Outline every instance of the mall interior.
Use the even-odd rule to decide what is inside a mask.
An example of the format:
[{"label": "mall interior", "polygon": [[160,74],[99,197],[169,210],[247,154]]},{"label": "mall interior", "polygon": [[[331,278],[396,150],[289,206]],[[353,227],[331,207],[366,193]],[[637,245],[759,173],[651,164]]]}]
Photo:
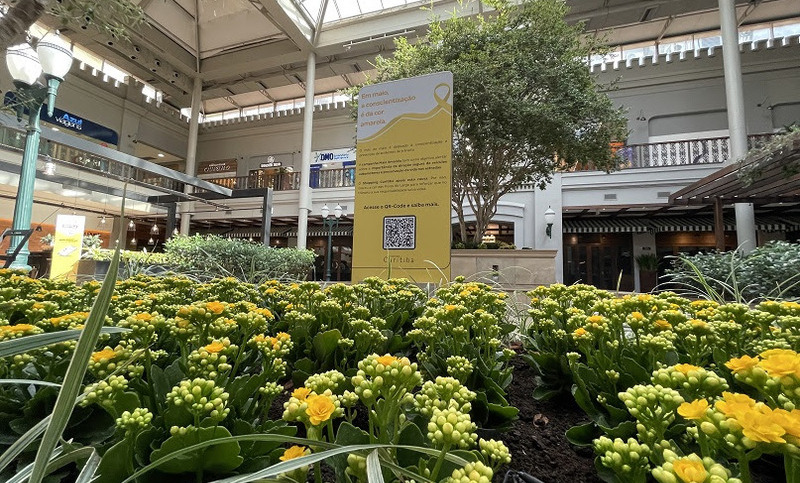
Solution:
[{"label": "mall interior", "polygon": [[[307,246],[323,256],[331,252],[335,280],[349,280],[352,261],[354,187],[358,169],[351,105],[342,90],[365,83],[374,73],[375,56],[391,56],[396,38],[424,36],[431,15],[486,15],[481,2],[390,0],[139,0],[148,20],[123,42],[90,29],[62,30],[61,35],[71,43],[75,60],[59,89],[53,116],[44,116],[34,195],[33,225],[43,229],[30,238],[31,264],[45,264],[48,253],[40,238],[51,231],[57,213],[85,214],[87,233],[99,234],[107,245],[114,224],[125,223],[127,248],[155,250],[173,233],[210,233],[267,243],[276,247]],[[616,105],[625,109],[630,135],[614,144],[622,169],[609,173],[593,170],[590,163],[568,172],[557,173],[545,190],[530,184],[502,198],[487,234],[518,249],[558,250],[556,278],[566,283],[585,282],[604,288],[640,289],[641,282],[634,258],[641,253],[668,255],[721,248],[734,249],[748,239],[757,244],[800,238],[800,198],[766,197],[746,204],[684,196],[688,189],[735,162],[742,154],[734,139],[745,139],[751,147],[800,122],[800,2],[793,0],[569,0],[569,23],[584,22],[586,36],[602,36],[612,49],[585,62]],[[0,130],[0,229],[11,226],[25,135],[25,124],[7,115]],[[320,210],[339,205],[344,213],[333,233],[331,251]],[[32,37],[40,37],[56,25],[46,16],[30,29]],[[0,87],[8,100],[14,90],[8,70],[2,68]],[[715,234],[715,209],[721,210],[725,236]],[[548,237],[544,216],[549,207],[557,213]],[[124,219],[120,222],[123,183],[128,179]],[[264,227],[265,208],[271,216],[269,228]]]}]

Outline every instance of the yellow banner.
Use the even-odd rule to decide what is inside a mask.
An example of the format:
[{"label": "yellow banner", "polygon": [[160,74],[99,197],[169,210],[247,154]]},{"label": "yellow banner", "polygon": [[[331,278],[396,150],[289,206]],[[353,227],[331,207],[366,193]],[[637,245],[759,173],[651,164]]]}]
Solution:
[{"label": "yellow banner", "polygon": [[449,71],[364,87],[359,94],[359,103],[354,221],[353,280],[358,281],[370,276],[408,278],[416,282],[442,282],[450,279],[450,232],[452,161],[452,75]]},{"label": "yellow banner", "polygon": [[82,240],[84,232],[85,220],[85,216],[67,215],[58,215],[57,217],[54,238],[54,242],[50,272],[50,279],[64,278],[75,281],[82,249]]}]

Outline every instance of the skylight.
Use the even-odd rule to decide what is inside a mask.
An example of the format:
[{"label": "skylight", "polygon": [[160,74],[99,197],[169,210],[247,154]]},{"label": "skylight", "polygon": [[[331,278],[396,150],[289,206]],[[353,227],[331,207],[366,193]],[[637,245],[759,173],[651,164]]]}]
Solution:
[{"label": "skylight", "polygon": [[[355,18],[364,15],[379,12],[383,10],[399,7],[404,7],[410,4],[419,3],[417,0],[328,0],[324,14],[323,23],[327,23],[345,19]],[[298,0],[303,9],[308,13],[311,18],[318,19],[324,0]]]}]

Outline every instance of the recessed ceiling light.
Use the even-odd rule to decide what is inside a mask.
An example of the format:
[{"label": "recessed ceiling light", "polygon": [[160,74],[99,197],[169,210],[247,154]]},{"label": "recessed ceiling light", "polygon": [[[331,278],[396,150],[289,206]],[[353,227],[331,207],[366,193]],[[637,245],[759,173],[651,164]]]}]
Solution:
[{"label": "recessed ceiling light", "polygon": [[57,127],[52,127],[51,129],[54,131],[59,131],[61,130]]},{"label": "recessed ceiling light", "polygon": [[162,153],[158,153],[157,156],[160,158],[162,158],[166,156]]}]

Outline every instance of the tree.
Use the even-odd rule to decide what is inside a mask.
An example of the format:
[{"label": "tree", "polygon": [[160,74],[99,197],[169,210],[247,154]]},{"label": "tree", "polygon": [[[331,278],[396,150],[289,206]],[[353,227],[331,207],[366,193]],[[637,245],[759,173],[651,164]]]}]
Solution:
[{"label": "tree", "polygon": [[0,50],[4,50],[14,44],[25,41],[25,36],[29,27],[44,15],[53,15],[62,26],[83,29],[93,27],[116,38],[124,38],[128,29],[134,27],[144,19],[144,14],[140,7],[127,0],[10,0],[0,2],[7,10],[0,20]]},{"label": "tree", "polygon": [[402,37],[397,40],[394,57],[376,59],[377,82],[393,80],[441,71],[451,71],[454,77],[453,208],[458,216],[462,240],[467,240],[465,205],[474,213],[477,222],[473,242],[479,243],[489,222],[496,213],[498,200],[504,195],[532,183],[543,189],[551,180],[554,172],[586,163],[607,171],[617,167],[618,160],[610,148],[610,141],[624,139],[627,135],[626,120],[600,88],[586,65],[589,56],[602,50],[597,41],[582,35],[582,26],[569,26],[564,19],[568,9],[562,0],[526,0],[516,3],[505,0],[483,0],[493,10],[484,15],[433,20],[426,36],[413,43]]}]

